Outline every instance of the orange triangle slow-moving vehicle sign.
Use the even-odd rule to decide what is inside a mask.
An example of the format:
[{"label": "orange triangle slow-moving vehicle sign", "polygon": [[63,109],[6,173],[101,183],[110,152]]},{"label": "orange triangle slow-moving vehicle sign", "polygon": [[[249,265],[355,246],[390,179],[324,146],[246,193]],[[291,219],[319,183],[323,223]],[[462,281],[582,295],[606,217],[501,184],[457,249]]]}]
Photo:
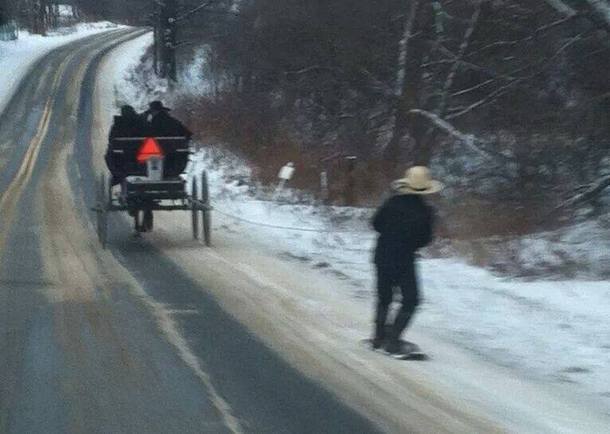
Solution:
[{"label": "orange triangle slow-moving vehicle sign", "polygon": [[155,138],[149,137],[144,140],[141,146],[138,151],[137,156],[137,161],[142,164],[146,162],[149,158],[154,157],[163,157],[164,155],[163,151],[157,140]]}]

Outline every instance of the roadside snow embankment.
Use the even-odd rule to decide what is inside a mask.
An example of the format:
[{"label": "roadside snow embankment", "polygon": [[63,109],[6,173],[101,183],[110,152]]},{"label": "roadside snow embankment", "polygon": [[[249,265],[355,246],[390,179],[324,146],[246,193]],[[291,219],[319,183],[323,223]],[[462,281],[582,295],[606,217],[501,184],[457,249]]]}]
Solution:
[{"label": "roadside snow embankment", "polygon": [[[105,104],[101,111],[106,115],[106,119],[110,122],[114,115],[118,115],[120,106],[127,104],[132,106],[138,111],[142,111],[148,108],[148,102],[154,98],[149,91],[142,91],[139,86],[144,86],[144,82],[140,82],[137,87],[131,83],[136,71],[141,65],[143,55],[153,42],[153,32],[146,34],[131,41],[127,44],[122,45],[120,49],[121,57],[112,57],[112,62],[106,62],[104,77],[100,77],[103,83],[104,92],[113,94],[113,98],[102,98],[97,102]],[[164,80],[148,80],[155,83],[165,83]],[[162,87],[159,91],[166,91],[166,87]]]},{"label": "roadside snow embankment", "polygon": [[61,28],[52,32],[47,36],[34,35],[22,30],[18,39],[14,41],[0,42],[0,71],[2,71],[2,78],[0,82],[0,114],[3,112],[23,77],[36,61],[55,48],[81,38],[121,27],[109,22],[98,22],[94,23],[80,23],[73,27]]}]

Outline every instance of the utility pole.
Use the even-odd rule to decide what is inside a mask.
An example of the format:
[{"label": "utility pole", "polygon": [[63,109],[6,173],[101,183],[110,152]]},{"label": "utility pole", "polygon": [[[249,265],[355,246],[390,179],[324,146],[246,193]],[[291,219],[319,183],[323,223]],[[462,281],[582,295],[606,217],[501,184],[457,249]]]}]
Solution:
[{"label": "utility pole", "polygon": [[35,34],[46,35],[45,18],[45,6],[42,0],[31,0],[26,6],[26,11],[28,15],[30,31]]},{"label": "utility pole", "polygon": [[176,81],[177,77],[176,58],[176,49],[177,13],[178,9],[176,0],[157,0],[158,10],[154,28],[155,54],[155,69],[160,77]]},{"label": "utility pole", "polygon": [[[163,78],[168,78],[174,82],[177,80],[177,62],[176,58],[177,40],[177,32],[179,23],[192,17],[199,13],[209,11],[213,11],[210,8],[219,4],[221,0],[206,0],[199,5],[189,10],[178,15],[179,9],[179,0],[153,0],[158,6],[153,19],[154,27],[154,68],[157,75]],[[234,15],[239,13],[232,11],[214,10],[215,13]]]}]

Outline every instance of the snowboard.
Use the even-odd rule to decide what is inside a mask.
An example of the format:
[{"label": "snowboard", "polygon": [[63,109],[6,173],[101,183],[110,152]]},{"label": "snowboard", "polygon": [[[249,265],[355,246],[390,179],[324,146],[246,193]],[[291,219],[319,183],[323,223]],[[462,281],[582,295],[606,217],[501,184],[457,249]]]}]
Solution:
[{"label": "snowboard", "polygon": [[386,352],[383,348],[375,349],[372,348],[372,339],[368,338],[361,341],[362,344],[376,352],[383,354],[398,360],[425,361],[431,358],[425,353],[424,353],[418,345],[412,342],[404,340],[399,341],[403,350],[402,354],[393,354]]}]

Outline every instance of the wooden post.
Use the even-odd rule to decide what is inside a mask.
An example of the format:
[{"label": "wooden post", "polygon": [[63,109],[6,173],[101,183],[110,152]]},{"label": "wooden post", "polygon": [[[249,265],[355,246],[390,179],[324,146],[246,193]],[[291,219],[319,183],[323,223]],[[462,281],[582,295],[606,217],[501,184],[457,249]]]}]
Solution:
[{"label": "wooden post", "polygon": [[345,158],[347,162],[347,168],[345,190],[344,199],[345,197],[345,205],[349,206],[353,206],[356,202],[355,191],[355,170],[357,158],[356,156],[347,156]]},{"label": "wooden post", "polygon": [[329,198],[328,172],[324,168],[320,174],[320,183],[321,195],[322,203],[327,204],[328,204]]}]

